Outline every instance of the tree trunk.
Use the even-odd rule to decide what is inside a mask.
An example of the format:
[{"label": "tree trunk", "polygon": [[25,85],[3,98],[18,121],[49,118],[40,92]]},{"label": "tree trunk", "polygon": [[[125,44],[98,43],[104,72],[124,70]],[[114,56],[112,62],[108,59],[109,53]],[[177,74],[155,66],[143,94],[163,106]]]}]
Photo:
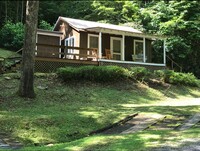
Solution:
[{"label": "tree trunk", "polygon": [[7,14],[8,16],[7,7],[7,1],[5,1],[5,20],[7,23]]},{"label": "tree trunk", "polygon": [[21,21],[23,24],[23,20],[24,10],[24,1],[22,0],[21,3]]},{"label": "tree trunk", "polygon": [[18,22],[19,12],[19,1],[17,0],[16,3],[16,24]]},{"label": "tree trunk", "polygon": [[20,84],[19,91],[19,95],[23,97],[32,98],[36,97],[35,96],[34,89],[34,61],[35,63],[34,59],[36,44],[36,33],[37,29],[38,15],[39,1],[27,1],[26,10],[26,18],[24,44],[22,56],[22,70]]}]

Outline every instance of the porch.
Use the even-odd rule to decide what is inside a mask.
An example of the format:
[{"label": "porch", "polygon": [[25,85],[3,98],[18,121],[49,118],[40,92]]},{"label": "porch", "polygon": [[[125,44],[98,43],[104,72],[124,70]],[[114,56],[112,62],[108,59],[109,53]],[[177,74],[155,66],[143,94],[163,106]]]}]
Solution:
[{"label": "porch", "polygon": [[108,49],[106,49],[103,56],[102,54],[99,58],[99,50],[94,48],[89,48],[73,47],[58,45],[43,44],[37,43],[37,45],[35,53],[35,71],[38,72],[51,72],[56,70],[57,68],[67,66],[72,66],[76,67],[86,65],[94,65],[99,66],[112,65],[116,65],[128,68],[136,66],[143,66],[154,70],[159,69],[163,69],[165,68],[165,64],[161,63],[152,63],[146,62],[146,57],[144,61],[140,58],[140,60],[139,60],[132,58],[133,60],[132,61],[128,61],[118,60],[112,56],[111,51]]}]

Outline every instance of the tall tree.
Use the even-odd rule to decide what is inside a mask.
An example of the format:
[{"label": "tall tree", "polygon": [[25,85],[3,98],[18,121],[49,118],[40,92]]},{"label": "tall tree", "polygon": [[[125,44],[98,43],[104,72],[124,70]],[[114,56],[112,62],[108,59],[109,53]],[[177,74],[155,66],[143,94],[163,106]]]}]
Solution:
[{"label": "tall tree", "polygon": [[170,2],[165,1],[155,2],[145,8],[141,12],[141,17],[142,23],[144,27],[148,32],[160,34],[168,35],[169,37],[167,41],[167,45],[168,55],[173,59],[180,65],[182,66],[184,72],[192,72],[200,78],[200,53],[199,49],[200,41],[200,3],[197,1],[182,0],[180,1],[168,1]]},{"label": "tall tree", "polygon": [[23,97],[32,98],[36,97],[35,96],[34,89],[34,84],[33,86],[34,80],[34,56],[36,45],[36,31],[37,29],[38,17],[39,1],[27,1],[26,8],[26,18],[25,31],[25,35],[23,51],[22,58],[23,56],[22,63],[22,70],[20,84],[19,91],[19,95]]}]

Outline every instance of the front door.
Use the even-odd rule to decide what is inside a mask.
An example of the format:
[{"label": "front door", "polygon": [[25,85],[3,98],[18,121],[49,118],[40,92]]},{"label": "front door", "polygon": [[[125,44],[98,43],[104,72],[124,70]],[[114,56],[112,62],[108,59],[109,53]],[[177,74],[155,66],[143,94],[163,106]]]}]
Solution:
[{"label": "front door", "polygon": [[122,38],[112,37],[111,38],[111,45],[112,59],[115,60],[122,60]]}]

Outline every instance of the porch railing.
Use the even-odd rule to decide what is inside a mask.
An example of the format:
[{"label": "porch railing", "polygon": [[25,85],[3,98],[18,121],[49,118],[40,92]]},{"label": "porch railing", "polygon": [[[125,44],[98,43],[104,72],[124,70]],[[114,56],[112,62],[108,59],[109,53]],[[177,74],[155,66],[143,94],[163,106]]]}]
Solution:
[{"label": "porch railing", "polygon": [[98,57],[97,49],[93,48],[89,48],[73,47],[69,46],[57,45],[43,44],[37,43],[36,46],[37,46],[35,54],[36,54],[36,57],[39,57],[52,58],[52,57],[60,59],[69,59],[80,60],[97,61]]},{"label": "porch railing", "polygon": [[178,68],[178,71],[181,72],[182,72],[182,67],[176,62],[167,55],[166,56],[167,58],[170,62],[170,67],[173,71],[174,70]]}]

